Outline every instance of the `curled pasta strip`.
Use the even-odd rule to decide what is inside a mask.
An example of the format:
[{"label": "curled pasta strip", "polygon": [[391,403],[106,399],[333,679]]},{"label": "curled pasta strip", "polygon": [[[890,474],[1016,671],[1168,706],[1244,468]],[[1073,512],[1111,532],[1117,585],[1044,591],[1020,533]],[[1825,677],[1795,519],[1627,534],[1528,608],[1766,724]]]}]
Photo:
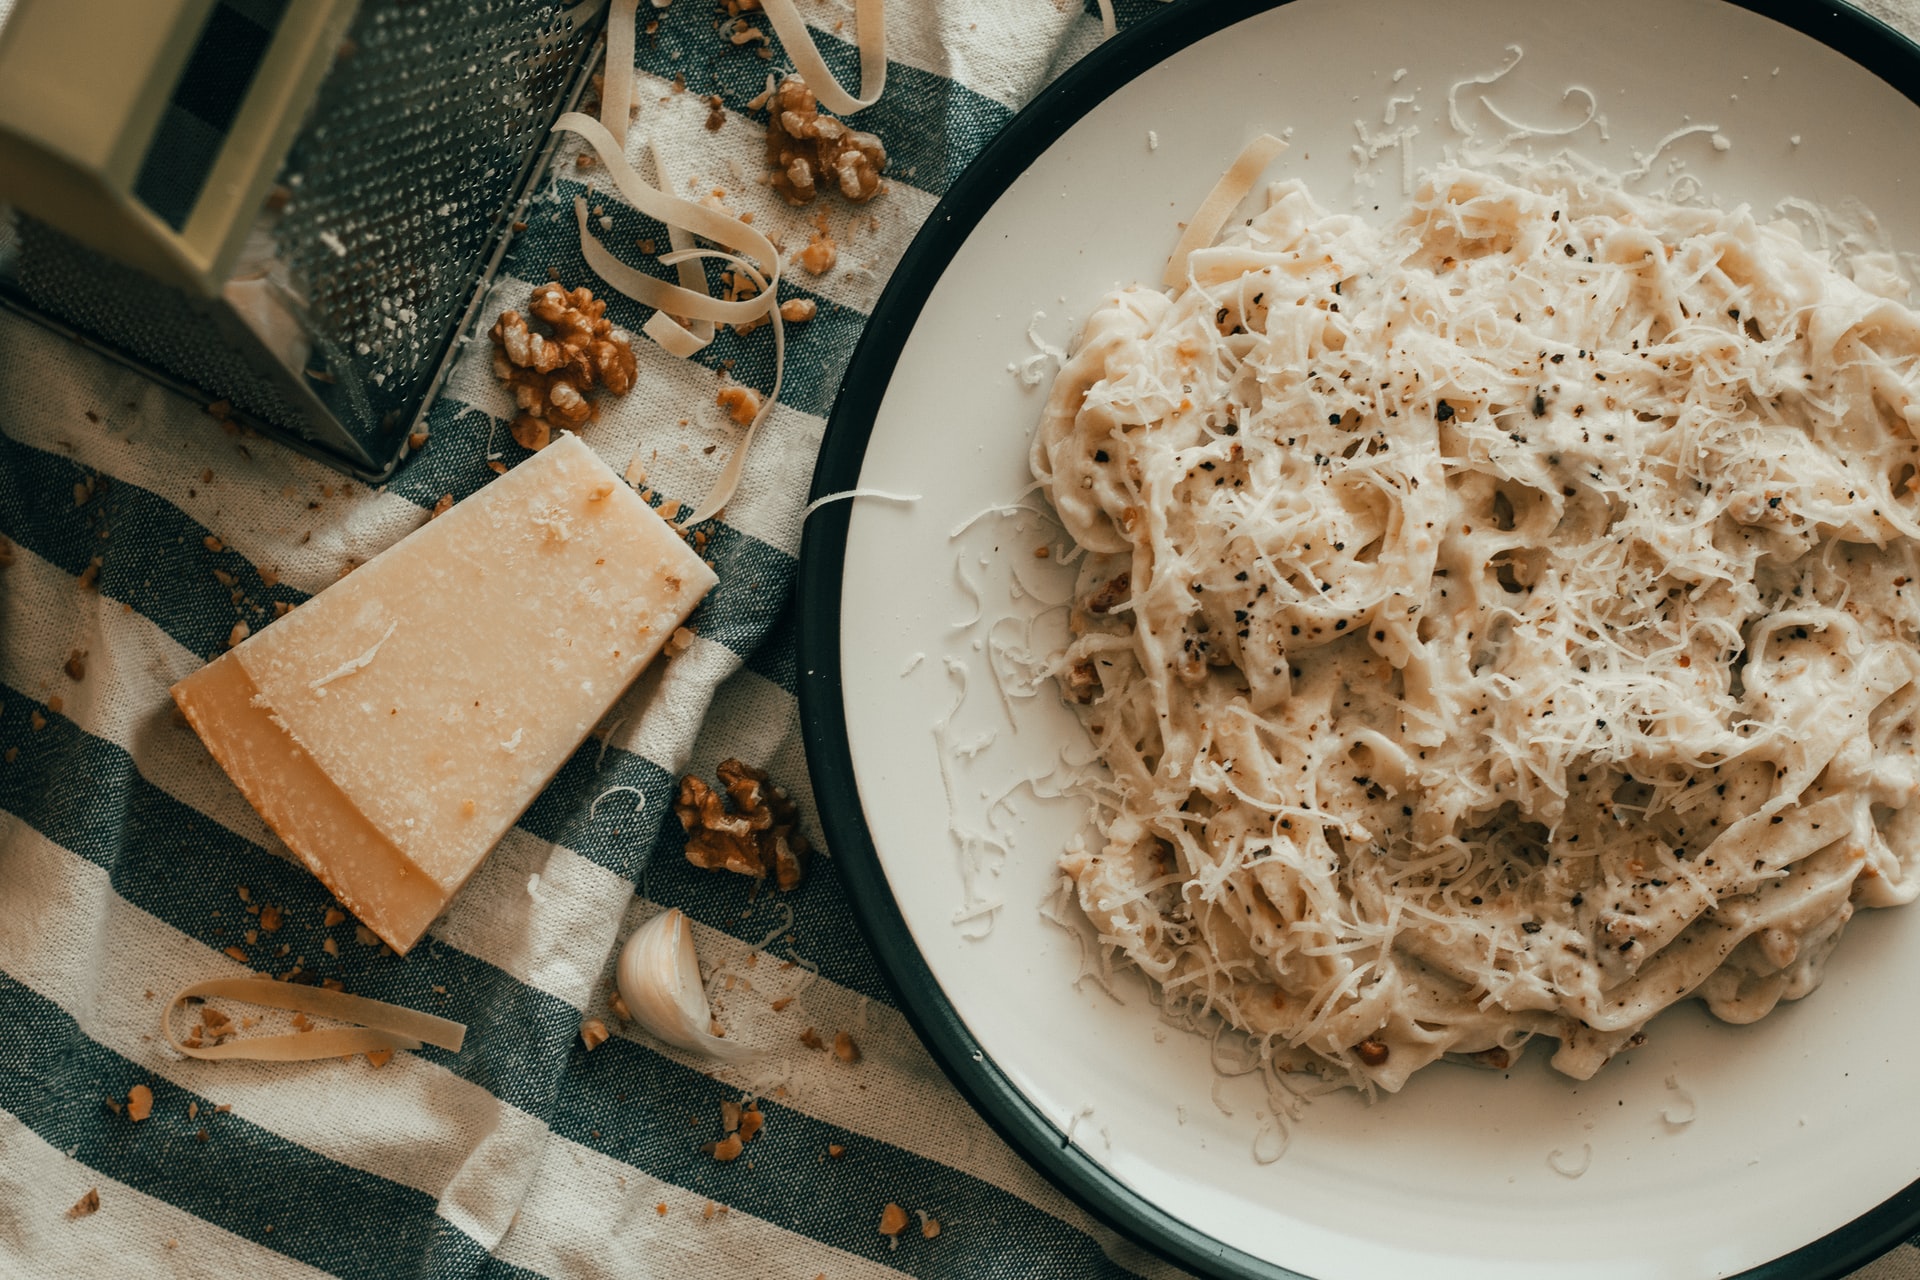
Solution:
[{"label": "curled pasta strip", "polygon": [[[181,1055],[206,1060],[302,1061],[400,1049],[415,1050],[428,1043],[455,1053],[464,1045],[465,1025],[398,1005],[322,988],[253,977],[229,977],[194,982],[176,993],[162,1009],[160,1027],[166,1042]],[[260,1036],[211,1045],[188,1045],[175,1036],[172,1014],[183,1001],[195,997],[216,997],[362,1024],[358,1027],[323,1029],[294,1034]]]},{"label": "curled pasta strip", "polygon": [[795,68],[823,105],[837,114],[849,114],[876,104],[885,88],[887,73],[884,0],[855,0],[856,43],[860,59],[860,96],[849,95],[826,66],[809,29],[792,0],[762,0],[762,4]]}]

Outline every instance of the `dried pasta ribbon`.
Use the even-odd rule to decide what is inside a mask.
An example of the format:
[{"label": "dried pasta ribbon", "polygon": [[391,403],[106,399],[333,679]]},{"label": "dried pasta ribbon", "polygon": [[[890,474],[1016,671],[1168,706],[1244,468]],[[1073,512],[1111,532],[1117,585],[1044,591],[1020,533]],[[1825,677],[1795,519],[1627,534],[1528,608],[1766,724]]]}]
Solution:
[{"label": "dried pasta ribbon", "polygon": [[[716,334],[712,320],[694,319],[685,323],[664,311],[656,311],[643,327],[643,332],[676,358],[687,359],[709,345]],[[679,261],[676,267],[681,288],[711,297],[704,269],[697,259],[688,258]],[[678,187],[673,175],[657,145],[650,141],[649,146],[658,183],[663,190],[673,193]],[[677,225],[669,223],[667,229],[670,249],[677,252],[696,248],[695,237]]]},{"label": "dried pasta ribbon", "polygon": [[[207,1060],[238,1059],[287,1062],[313,1060],[395,1049],[415,1050],[428,1043],[457,1053],[464,1043],[465,1025],[394,1004],[327,989],[252,977],[212,978],[186,986],[170,999],[161,1012],[161,1032],[169,1045],[184,1056]],[[175,1037],[172,1024],[175,1008],[191,997],[215,997],[362,1024],[352,1028],[320,1029],[303,1033],[254,1037],[216,1045],[188,1046]]]},{"label": "dried pasta ribbon", "polygon": [[824,63],[808,27],[792,0],[761,0],[763,6],[796,70],[821,104],[837,114],[849,114],[874,105],[884,90],[887,75],[884,0],[855,0],[856,45],[860,58],[860,97],[848,94]]},{"label": "dried pasta ribbon", "polygon": [[[775,356],[772,386],[716,481],[684,523],[688,525],[696,524],[717,514],[731,498],[738,485],[752,441],[777,402],[784,376],[784,319],[778,307],[774,305],[768,313],[772,324]],[[661,261],[669,264],[704,258],[714,258],[728,263],[747,274],[767,298],[774,298],[778,273],[772,281],[765,280],[753,264],[738,256],[713,250],[689,249],[664,256]]]},{"label": "dried pasta ribbon", "polygon": [[1189,255],[1211,244],[1218,235],[1232,211],[1249,192],[1262,172],[1289,144],[1270,134],[1261,134],[1246,145],[1215,185],[1187,225],[1168,260],[1163,279],[1164,286],[1177,288],[1186,285]]},{"label": "dried pasta ribbon", "polygon": [[[571,112],[558,117],[553,129],[572,131],[593,147],[619,192],[633,208],[671,227],[677,227],[770,266],[773,285],[780,279],[780,257],[766,236],[747,223],[653,187],[626,160],[622,149],[603,124],[581,113]],[[776,289],[770,286],[752,299],[728,301],[658,279],[620,262],[586,231],[586,200],[576,197],[575,208],[582,235],[582,250],[593,270],[631,299],[681,317],[734,324],[756,321],[776,309]]]},{"label": "dried pasta ribbon", "polygon": [[635,56],[637,0],[614,0],[607,22],[605,56],[602,77],[600,120],[624,149],[631,114],[632,91]]}]

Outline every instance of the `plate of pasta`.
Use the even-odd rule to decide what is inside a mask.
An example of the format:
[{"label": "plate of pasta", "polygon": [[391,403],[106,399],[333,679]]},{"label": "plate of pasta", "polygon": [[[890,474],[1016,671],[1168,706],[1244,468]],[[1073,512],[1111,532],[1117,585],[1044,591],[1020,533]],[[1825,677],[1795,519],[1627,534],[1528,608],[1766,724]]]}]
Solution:
[{"label": "plate of pasta", "polygon": [[1920,972],[1920,679],[1920,202],[1909,187],[1920,113],[1920,48],[1847,7],[1630,0],[1601,14],[1571,2],[1182,4],[1095,50],[1017,118],[944,198],[876,308],[824,440],[802,559],[801,716],[827,840],[908,1015],[957,1085],[1019,1152],[1095,1216],[1179,1266],[1217,1276],[1843,1276],[1920,1228],[1920,1098],[1910,1086]]}]

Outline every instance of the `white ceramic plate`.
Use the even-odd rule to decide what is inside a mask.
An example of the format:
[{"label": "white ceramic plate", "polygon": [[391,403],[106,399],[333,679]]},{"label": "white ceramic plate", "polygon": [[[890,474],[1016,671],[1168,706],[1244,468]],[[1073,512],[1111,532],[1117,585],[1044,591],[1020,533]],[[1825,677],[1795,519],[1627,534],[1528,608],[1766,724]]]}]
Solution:
[{"label": "white ceramic plate", "polygon": [[[1719,0],[1465,0],[1299,0],[1280,6],[1188,0],[1092,55],[1019,117],[947,196],[894,279],[852,367],[824,447],[815,494],[862,485],[923,496],[909,506],[869,500],[825,508],[811,519],[802,566],[802,710],[822,817],[863,919],[913,1018],[959,1085],[1026,1156],[1094,1212],[1185,1265],[1223,1276],[1538,1278],[1836,1275],[1920,1227],[1920,1026],[1920,907],[1856,917],[1816,994],[1748,1028],[1722,1026],[1690,1007],[1658,1019],[1647,1043],[1583,1085],[1552,1074],[1538,1051],[1506,1075],[1440,1065],[1371,1107],[1349,1094],[1313,1103],[1275,1164],[1252,1158],[1263,1103],[1257,1088],[1215,1085],[1205,1042],[1161,1028],[1139,982],[1122,982],[1120,1003],[1082,982],[1076,943],[1038,914],[1079,812],[1015,788],[1085,741],[1054,695],[1002,700],[981,646],[995,617],[1040,617],[1065,589],[1032,554],[1052,530],[1038,514],[988,516],[954,539],[955,526],[1028,488],[1027,444],[1044,393],[1009,372],[1033,353],[1026,329],[1062,346],[1103,289],[1157,277],[1177,228],[1249,136],[1292,128],[1293,146],[1269,175],[1304,177],[1324,207],[1394,214],[1405,199],[1398,148],[1356,167],[1358,134],[1417,122],[1410,163],[1431,164],[1448,141],[1448,88],[1525,55],[1498,85],[1462,91],[1462,110],[1497,129],[1479,94],[1508,116],[1547,127],[1581,120],[1588,89],[1606,120],[1567,141],[1616,170],[1682,124],[1714,123],[1730,147],[1694,134],[1670,152],[1718,203],[1769,208],[1788,195],[1871,207],[1899,249],[1919,249],[1920,51],[1849,9],[1806,4],[1777,19]],[[959,825],[1003,834],[1010,854],[969,886],[949,820],[949,784]],[[948,732],[945,775],[936,730],[958,699],[962,673],[968,688]],[[1002,909],[956,923],[956,910],[989,898]]]}]

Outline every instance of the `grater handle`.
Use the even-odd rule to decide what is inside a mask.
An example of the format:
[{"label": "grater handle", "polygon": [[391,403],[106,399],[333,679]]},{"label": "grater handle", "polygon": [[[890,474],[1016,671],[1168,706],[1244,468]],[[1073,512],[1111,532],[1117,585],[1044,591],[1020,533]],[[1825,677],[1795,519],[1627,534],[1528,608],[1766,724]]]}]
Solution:
[{"label": "grater handle", "polygon": [[[0,34],[0,198],[122,262],[205,297],[218,293],[321,81],[332,64],[357,0],[17,0]],[[237,65],[216,43],[232,32],[260,33],[255,57]]]}]

